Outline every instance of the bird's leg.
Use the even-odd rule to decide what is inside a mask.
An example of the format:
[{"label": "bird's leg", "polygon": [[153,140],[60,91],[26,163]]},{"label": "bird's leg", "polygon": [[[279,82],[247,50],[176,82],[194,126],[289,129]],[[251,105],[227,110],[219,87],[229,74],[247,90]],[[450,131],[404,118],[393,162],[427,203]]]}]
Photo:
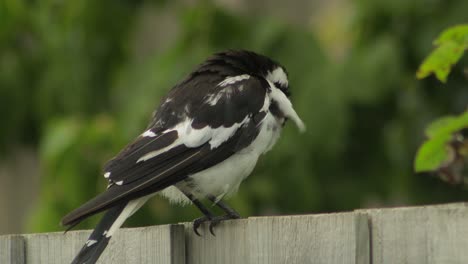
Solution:
[{"label": "bird's leg", "polygon": [[184,192],[183,190],[183,192],[191,201],[191,202],[205,215],[199,218],[198,218],[193,221],[193,231],[194,231],[196,235],[201,236],[199,232],[198,233],[198,229],[202,223],[207,222],[211,222],[211,220],[216,217],[201,203],[201,202],[190,193]]},{"label": "bird's leg", "polygon": [[196,235],[201,236],[198,230],[201,225],[202,224],[206,222],[211,222],[215,217],[199,200],[195,199],[191,201],[197,206],[197,207],[204,215],[204,216],[197,218],[193,221],[193,229]]},{"label": "bird's leg", "polygon": [[225,203],[221,200],[217,200],[217,198],[211,195],[208,195],[207,198],[212,202],[215,204],[224,211],[227,215],[231,216],[232,219],[236,219],[240,218],[240,214],[236,211],[230,207]]},{"label": "bird's leg", "polygon": [[225,220],[236,219],[237,219],[241,218],[239,213],[230,207],[222,201],[217,199],[216,197],[212,195],[208,195],[207,197],[210,201],[214,203],[226,213],[225,215],[212,217],[210,220],[210,224],[209,229],[212,235],[215,235],[213,228],[221,222]]}]

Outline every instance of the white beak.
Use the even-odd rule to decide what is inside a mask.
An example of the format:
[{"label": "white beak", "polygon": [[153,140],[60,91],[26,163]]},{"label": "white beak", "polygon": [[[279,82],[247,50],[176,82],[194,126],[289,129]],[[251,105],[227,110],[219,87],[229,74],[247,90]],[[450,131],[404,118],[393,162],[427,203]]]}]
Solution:
[{"label": "white beak", "polygon": [[296,125],[301,133],[305,132],[306,130],[305,124],[303,122],[299,117],[298,115],[294,109],[291,102],[286,96],[283,92],[270,83],[271,88],[270,98],[275,101],[278,105],[279,109],[285,116],[293,121]]},{"label": "white beak", "polygon": [[290,112],[291,113],[285,113],[285,115],[289,118],[294,121],[300,132],[303,133],[306,131],[306,127],[302,120],[299,117],[291,105]]}]

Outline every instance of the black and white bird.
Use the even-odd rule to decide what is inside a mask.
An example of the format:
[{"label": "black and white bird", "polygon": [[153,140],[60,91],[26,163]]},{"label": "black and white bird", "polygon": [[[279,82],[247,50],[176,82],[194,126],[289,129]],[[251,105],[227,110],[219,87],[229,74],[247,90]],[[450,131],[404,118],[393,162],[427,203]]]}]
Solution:
[{"label": "black and white bird", "polygon": [[[221,199],[236,192],[240,184],[252,171],[260,155],[270,150],[278,139],[283,126],[288,119],[292,120],[302,132],[306,128],[295,111],[290,100],[287,73],[282,66],[269,58],[249,51],[231,50],[215,54],[209,58],[169,91],[156,111],[147,129],[104,166],[104,176],[108,181],[108,189],[62,218],[62,225],[73,227],[86,218],[102,211],[107,211],[75,259],[73,263],[95,263],[107,245],[110,239],[125,221],[153,195],[158,192],[173,202],[180,203],[193,203],[205,216],[194,220],[193,230],[199,235],[198,228],[204,222],[210,222],[209,230],[213,233],[213,227],[222,220],[240,218],[239,214],[224,203]],[[207,199],[222,209],[227,214],[215,217],[199,200]]]}]

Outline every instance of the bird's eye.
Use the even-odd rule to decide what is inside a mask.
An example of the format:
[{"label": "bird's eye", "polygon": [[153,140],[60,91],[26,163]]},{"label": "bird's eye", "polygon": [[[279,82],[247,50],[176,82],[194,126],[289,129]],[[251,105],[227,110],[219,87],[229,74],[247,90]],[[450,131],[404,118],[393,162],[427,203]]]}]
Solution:
[{"label": "bird's eye", "polygon": [[273,84],[279,89],[288,97],[290,97],[291,94],[289,89],[287,85],[286,86],[281,84],[280,82],[274,82]]}]

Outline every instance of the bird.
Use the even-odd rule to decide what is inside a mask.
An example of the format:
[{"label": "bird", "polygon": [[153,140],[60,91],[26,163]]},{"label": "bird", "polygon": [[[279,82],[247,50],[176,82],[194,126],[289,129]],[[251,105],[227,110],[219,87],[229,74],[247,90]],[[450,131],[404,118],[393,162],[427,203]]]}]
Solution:
[{"label": "bird", "polygon": [[[193,220],[193,231],[199,236],[199,227],[204,223],[209,223],[209,230],[214,235],[214,227],[224,220],[241,218],[239,214],[222,200],[236,192],[240,184],[253,170],[260,156],[270,150],[277,141],[287,120],[292,120],[301,132],[305,131],[305,125],[294,109],[290,99],[288,76],[286,69],[278,63],[270,58],[252,51],[242,50],[225,50],[212,55],[199,65],[181,81],[172,87],[154,112],[147,128],[133,141],[125,147],[113,158],[104,165],[103,176],[108,182],[107,189],[63,217],[61,225],[68,227],[67,231],[92,215],[105,211],[105,213],[72,263],[96,263],[112,237],[128,217],[134,213],[151,197],[157,193],[176,203],[195,205],[204,216]],[[209,201],[226,213],[217,217],[201,201]]]}]

